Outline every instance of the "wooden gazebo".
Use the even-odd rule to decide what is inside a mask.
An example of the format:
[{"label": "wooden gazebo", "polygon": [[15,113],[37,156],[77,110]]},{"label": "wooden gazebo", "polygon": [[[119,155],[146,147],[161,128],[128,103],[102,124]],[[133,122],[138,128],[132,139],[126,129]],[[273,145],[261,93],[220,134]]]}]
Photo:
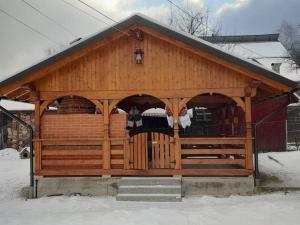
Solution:
[{"label": "wooden gazebo", "polygon": [[[203,40],[175,31],[141,15],[134,15],[128,19],[89,38],[75,43],[67,49],[5,80],[0,83],[0,95],[4,98],[35,103],[35,135],[34,139],[35,159],[35,175],[42,176],[169,176],[175,175],[192,176],[250,176],[253,172],[252,103],[260,101],[287,93],[292,93],[298,84],[253,62],[236,57]],[[143,129],[139,132],[129,132],[135,128],[127,129],[128,113],[133,106],[141,112],[151,108],[165,108],[173,118],[174,126],[165,128],[168,132],[162,129]],[[182,135],[179,122],[182,109],[200,107],[211,111],[211,127],[217,126],[204,135],[198,134]]]}]

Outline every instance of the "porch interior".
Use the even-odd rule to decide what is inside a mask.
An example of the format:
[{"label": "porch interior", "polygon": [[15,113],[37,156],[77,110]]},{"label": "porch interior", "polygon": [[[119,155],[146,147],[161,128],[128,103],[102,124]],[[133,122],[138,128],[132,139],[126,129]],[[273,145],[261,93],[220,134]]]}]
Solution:
[{"label": "porch interior", "polygon": [[[176,175],[193,176],[197,175],[206,176],[246,176],[251,174],[246,168],[247,160],[246,150],[248,138],[245,120],[245,114],[242,108],[232,99],[220,94],[202,94],[190,99],[178,111],[176,116],[173,108],[169,108],[165,101],[149,95],[134,95],[118,101],[109,113],[109,121],[105,124],[103,112],[93,101],[77,96],[66,96],[56,100],[49,105],[41,117],[41,139],[36,141],[40,146],[36,161],[36,173],[45,176],[94,176],[99,175],[122,176],[165,176]],[[184,128],[180,121],[185,112],[188,116],[191,125]],[[173,119],[173,124],[168,123],[167,115]],[[136,123],[141,120],[141,124]]]}]

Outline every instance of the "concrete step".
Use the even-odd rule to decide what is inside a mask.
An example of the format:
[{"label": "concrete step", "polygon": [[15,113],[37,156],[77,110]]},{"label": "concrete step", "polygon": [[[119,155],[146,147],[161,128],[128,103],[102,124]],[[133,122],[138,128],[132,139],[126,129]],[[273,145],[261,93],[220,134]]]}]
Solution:
[{"label": "concrete step", "polygon": [[116,198],[119,201],[137,201],[156,202],[178,202],[182,201],[181,193],[180,195],[178,194],[118,194]]},{"label": "concrete step", "polygon": [[119,187],[118,192],[119,193],[121,194],[126,193],[135,194],[133,193],[140,194],[144,194],[142,193],[151,194],[177,194],[181,195],[181,185],[123,185]]},{"label": "concrete step", "polygon": [[121,179],[118,186],[118,193],[116,199],[119,201],[133,201],[166,202],[177,202],[182,200],[182,191],[181,178],[167,177],[126,177]]},{"label": "concrete step", "polygon": [[122,178],[119,184],[119,186],[126,185],[181,185],[181,178],[173,177],[124,177],[126,178]]}]

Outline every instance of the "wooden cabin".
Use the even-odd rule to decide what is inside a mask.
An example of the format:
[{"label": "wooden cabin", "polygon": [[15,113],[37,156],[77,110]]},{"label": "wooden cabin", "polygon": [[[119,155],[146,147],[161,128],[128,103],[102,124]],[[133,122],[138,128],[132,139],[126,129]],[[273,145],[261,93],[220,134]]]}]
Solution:
[{"label": "wooden cabin", "polygon": [[[248,176],[253,174],[253,104],[291,93],[297,88],[297,84],[255,63],[234,56],[205,41],[174,30],[138,14],[85,40],[79,41],[63,51],[5,80],[0,83],[0,93],[1,97],[35,104],[35,136],[34,140],[35,162],[35,176],[170,176],[174,175],[191,176]],[[139,120],[142,116],[129,118],[130,112],[134,107],[141,114],[148,109],[155,108],[165,109],[169,117],[173,118],[173,125],[169,126],[166,120],[161,123],[145,123],[141,126],[128,128],[128,120]],[[186,109],[197,109],[198,123],[194,122],[187,128],[181,127],[180,122]]]}]

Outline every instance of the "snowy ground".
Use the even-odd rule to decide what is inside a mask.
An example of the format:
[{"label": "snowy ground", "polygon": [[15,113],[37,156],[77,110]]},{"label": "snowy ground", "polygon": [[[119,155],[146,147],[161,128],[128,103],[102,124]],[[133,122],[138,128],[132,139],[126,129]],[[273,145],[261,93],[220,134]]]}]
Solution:
[{"label": "snowy ground", "polygon": [[[262,181],[264,185],[276,187],[300,187],[300,151],[292,151],[290,152],[276,152],[260,154],[259,159],[259,168],[262,175]],[[268,175],[266,176],[263,175]]]},{"label": "snowy ground", "polygon": [[[81,196],[65,197],[52,197],[33,200],[25,200],[19,196],[20,191],[22,187],[28,184],[29,178],[28,174],[29,164],[29,160],[20,160],[16,152],[12,149],[8,150],[0,151],[0,224],[3,225],[36,225],[53,225],[84,224],[91,225],[95,224],[124,225],[131,225],[135,224],[142,225],[178,224],[183,225],[201,224],[208,225],[234,225],[239,224],[248,225],[266,225],[270,224],[275,225],[289,224],[290,225],[299,224],[300,218],[300,192],[280,193],[252,196],[234,196],[226,198],[216,198],[207,196],[199,198],[187,198],[181,203],[148,203],[116,202],[114,198],[80,197]],[[262,156],[269,163],[267,159],[267,155]]]}]

